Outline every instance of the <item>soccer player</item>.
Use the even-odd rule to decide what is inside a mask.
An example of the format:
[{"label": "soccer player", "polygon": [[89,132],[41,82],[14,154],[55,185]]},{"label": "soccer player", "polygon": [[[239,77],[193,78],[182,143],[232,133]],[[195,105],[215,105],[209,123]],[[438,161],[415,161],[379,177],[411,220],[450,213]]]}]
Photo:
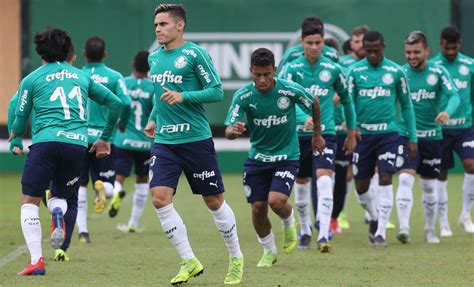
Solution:
[{"label": "soccer player", "polygon": [[[344,109],[342,105],[338,104],[335,108],[334,113],[334,118],[336,127],[337,147],[335,163],[334,206],[331,218],[331,231],[334,233],[341,233],[342,229],[346,229],[350,227],[347,217],[346,207],[348,198],[352,189],[352,181],[353,177],[350,165],[350,156],[342,148],[347,136],[347,127],[346,120],[344,116]],[[362,40],[364,35],[369,31],[367,26],[358,26],[353,29],[350,41],[351,53],[340,57],[338,63],[343,67],[345,72],[347,72],[350,66],[365,57],[365,51],[362,46]]]},{"label": "soccer player", "polygon": [[[441,231],[441,236],[452,236],[452,233],[447,216],[448,198],[447,186],[448,170],[454,167],[454,162],[453,151],[455,151],[461,159],[465,173],[462,189],[463,199],[462,209],[459,219],[459,223],[467,233],[474,233],[474,226],[470,215],[474,200],[474,130],[472,120],[472,115],[474,100],[474,92],[471,84],[474,79],[474,59],[460,53],[461,45],[461,36],[459,30],[454,27],[447,27],[442,30],[440,44],[441,52],[431,60],[445,67],[451,75],[456,86],[460,97],[460,105],[448,122],[443,128],[443,153],[440,174],[438,178],[438,206],[439,220]],[[446,98],[442,98],[441,107],[443,110],[447,104]]]},{"label": "soccer player", "polygon": [[[403,243],[409,243],[409,222],[411,210],[413,203],[413,189],[416,173],[420,175],[423,208],[425,216],[425,239],[427,243],[435,244],[440,242],[435,232],[435,228],[438,200],[438,195],[436,189],[437,179],[440,170],[442,151],[442,137],[441,126],[447,123],[451,115],[455,112],[459,102],[459,97],[448,72],[441,66],[427,61],[430,50],[425,35],[419,31],[414,31],[409,34],[405,40],[405,55],[408,62],[404,67],[410,89],[410,95],[415,114],[416,124],[416,131],[418,138],[418,152],[415,159],[409,159],[405,151],[408,140],[404,119],[400,121],[400,133],[398,153],[396,164],[399,171],[399,184],[396,196],[396,205],[400,226],[397,238]],[[450,100],[444,109],[440,111],[440,102],[443,95]]]},{"label": "soccer player", "polygon": [[120,230],[128,232],[135,232],[138,227],[139,220],[144,210],[148,197],[148,177],[150,157],[150,152],[152,141],[144,133],[144,127],[153,108],[154,90],[153,84],[148,78],[148,73],[150,69],[148,62],[149,51],[140,51],[136,55],[132,64],[133,75],[125,78],[125,83],[128,89],[128,93],[132,100],[131,105],[133,113],[129,120],[125,133],[117,133],[114,140],[115,150],[115,165],[116,175],[114,187],[116,193],[122,198],[125,193],[122,189],[126,177],[130,176],[132,165],[134,165],[136,177],[135,190],[133,197],[133,204],[131,216],[126,226],[119,225]]},{"label": "soccer player", "polygon": [[[320,154],[311,152],[311,134],[300,137],[300,147],[304,150],[308,149],[309,160],[300,157],[300,164],[309,163],[310,167],[305,167],[309,172],[309,178],[304,178],[298,173],[297,178],[300,182],[305,181],[308,187],[303,190],[297,185],[298,196],[303,195],[305,199],[309,197],[309,187],[313,169],[316,173],[317,195],[318,200],[317,213],[319,224],[318,247],[321,252],[330,252],[329,237],[329,231],[333,202],[333,183],[334,163],[336,151],[336,135],[334,120],[334,109],[333,98],[336,91],[339,96],[348,120],[348,136],[343,148],[348,154],[352,153],[356,143],[355,122],[355,114],[352,99],[348,97],[345,79],[341,68],[331,60],[321,55],[322,48],[324,44],[323,31],[319,26],[303,26],[301,40],[304,50],[304,54],[288,65],[285,71],[286,78],[303,86],[307,92],[318,98],[320,103],[322,112],[321,127],[321,132],[326,144],[324,151]],[[310,200],[302,200],[295,196],[295,204],[298,208],[300,218],[301,236],[299,247],[303,249],[308,249],[311,238],[309,212],[301,212],[308,204]],[[297,113],[303,113],[303,111],[297,109]]]},{"label": "soccer player", "polygon": [[277,251],[270,221],[268,217],[268,206],[280,217],[284,235],[283,242],[284,253],[291,253],[297,246],[297,234],[292,205],[288,202],[299,164],[298,137],[296,131],[296,104],[305,112],[312,115],[313,121],[313,134],[312,138],[313,150],[322,154],[324,149],[324,140],[321,133],[319,101],[298,84],[275,77],[276,71],[274,56],[272,52],[264,48],[259,48],[252,53],[250,71],[254,82],[243,87],[235,93],[226,118],[226,127],[225,135],[227,139],[233,140],[247,130],[246,124],[241,120],[246,116],[250,137],[251,146],[248,159],[244,162],[244,190],[247,197],[247,202],[251,204],[253,224],[264,252],[256,267],[271,267],[276,261]]},{"label": "soccer player", "polygon": [[[301,43],[287,49],[282,57],[278,66],[277,72],[277,76],[281,78],[284,77],[284,71],[285,65],[290,63],[304,54],[304,49]],[[319,17],[308,17],[303,20],[301,27],[301,31],[306,25],[317,26],[324,32],[324,25],[322,21]],[[337,50],[324,44],[321,54],[335,62],[338,62]]]},{"label": "soccer player", "polygon": [[43,65],[21,81],[19,91],[20,98],[16,107],[15,116],[9,141],[24,134],[30,114],[34,109],[32,145],[26,161],[22,179],[22,191],[21,224],[26,243],[31,256],[31,263],[18,275],[45,275],[45,270],[41,244],[42,234],[39,213],[39,205],[44,192],[52,182],[51,194],[48,200],[48,207],[52,215],[52,223],[51,244],[54,249],[60,248],[64,241],[65,227],[64,216],[68,208],[67,200],[77,191],[79,180],[87,145],[87,111],[86,100],[89,98],[108,107],[107,122],[100,137],[91,147],[89,151],[99,157],[107,156],[110,152],[109,140],[114,130],[121,108],[120,100],[112,93],[100,85],[96,84],[82,71],[64,62],[73,43],[66,32],[55,28],[51,28],[35,35],[36,52],[42,57]]},{"label": "soccer player", "polygon": [[[113,198],[110,205],[109,216],[114,217],[120,204],[121,198],[118,194],[114,194],[114,180],[115,176],[114,159],[113,150],[111,155],[105,158],[95,158],[89,154],[86,156],[83,171],[81,177],[81,184],[78,194],[78,206],[77,223],[79,235],[79,241],[82,243],[90,243],[90,237],[87,226],[87,188],[90,173],[96,195],[94,203],[95,207],[95,212],[99,214],[103,212],[105,208],[106,198]],[[124,79],[120,73],[106,66],[102,61],[107,56],[105,43],[103,39],[99,37],[91,37],[86,42],[83,53],[86,60],[87,64],[83,66],[83,71],[90,75],[95,82],[103,85],[119,97],[123,103],[123,109],[118,126],[121,132],[125,130],[130,114],[130,99],[127,93]],[[98,137],[105,124],[105,117],[104,108],[94,102],[89,101],[88,141],[90,146]]]},{"label": "soccer player", "polygon": [[[400,102],[402,114],[407,124],[409,136],[407,147],[409,157],[413,158],[416,154],[417,148],[417,141],[413,108],[409,96],[409,91],[405,75],[401,67],[383,56],[385,46],[383,37],[379,32],[371,31],[365,34],[363,40],[363,46],[367,54],[366,58],[354,64],[348,73],[348,91],[354,101],[358,126],[361,133],[361,140],[356,147],[353,156],[352,162],[358,200],[362,207],[369,212],[371,219],[369,226],[369,241],[376,246],[386,246],[386,224],[390,217],[393,205],[393,195],[392,176],[396,171],[395,162],[397,153],[398,139],[396,116],[396,103]],[[378,205],[369,192],[370,179],[374,173],[376,165],[379,176]]]},{"label": "soccer player", "polygon": [[155,31],[158,42],[163,45],[149,55],[150,76],[154,86],[156,98],[154,108],[144,132],[150,137],[156,137],[151,153],[150,174],[150,185],[153,203],[163,230],[170,241],[174,245],[183,261],[179,273],[171,279],[171,285],[180,284],[203,273],[204,267],[195,256],[188,240],[186,228],[183,221],[173,205],[173,196],[176,191],[180,175],[183,171],[194,194],[201,195],[214,219],[216,225],[230,252],[229,268],[223,284],[238,284],[242,281],[244,258],[240,249],[234,213],[223,197],[224,187],[218,165],[210,128],[204,113],[204,103],[218,102],[223,100],[223,91],[219,77],[208,53],[196,44],[184,40],[183,35],[186,24],[186,14],[183,6],[175,4],[161,4],[155,10]]}]

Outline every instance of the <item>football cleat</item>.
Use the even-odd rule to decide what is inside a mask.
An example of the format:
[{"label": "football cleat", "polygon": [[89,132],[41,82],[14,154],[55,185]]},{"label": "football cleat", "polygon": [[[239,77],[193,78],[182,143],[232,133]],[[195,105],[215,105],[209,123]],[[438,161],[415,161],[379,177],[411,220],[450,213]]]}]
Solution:
[{"label": "football cleat", "polygon": [[284,252],[288,254],[294,251],[297,245],[297,231],[296,226],[294,223],[292,226],[283,228],[283,246]]},{"label": "football cleat", "polygon": [[440,229],[440,236],[443,237],[452,237],[453,235],[453,234],[449,225],[445,226],[441,226]]},{"label": "football cleat", "polygon": [[239,258],[231,257],[229,261],[229,264],[228,271],[225,278],[224,283],[224,284],[229,285],[240,284],[242,280],[244,263],[244,257],[242,256]]},{"label": "football cleat", "polygon": [[311,235],[305,234],[304,233],[301,237],[297,246],[298,249],[302,250],[306,250],[310,249],[311,243],[311,239],[312,239]]},{"label": "football cleat", "polygon": [[470,233],[474,233],[474,225],[469,215],[465,216],[460,216],[459,221],[459,225],[466,231],[464,232]]},{"label": "football cleat", "polygon": [[341,234],[342,232],[342,230],[340,226],[339,227],[338,219],[332,218],[330,224],[330,231],[334,234]]},{"label": "football cleat", "polygon": [[125,196],[126,194],[124,190],[122,190],[116,195],[112,198],[109,208],[109,216],[113,218],[114,217],[117,215],[121,206],[122,200]]},{"label": "football cleat", "polygon": [[328,240],[328,239],[324,238],[324,237],[317,241],[318,245],[318,250],[322,253],[329,253],[331,250],[332,249],[330,244]]},{"label": "football cleat", "polygon": [[397,228],[395,227],[397,226],[393,223],[389,221],[386,223],[386,229],[389,230]]},{"label": "football cleat", "polygon": [[378,221],[371,221],[373,220],[369,221],[369,229],[368,234],[369,242],[370,244],[374,244],[375,233],[376,233],[378,226]]},{"label": "football cleat", "polygon": [[409,230],[407,229],[400,229],[397,235],[397,239],[403,244],[405,244],[410,243]]},{"label": "football cleat", "polygon": [[374,238],[373,246],[376,247],[385,247],[387,246],[386,241],[381,235],[379,235]]},{"label": "football cleat", "polygon": [[91,243],[90,237],[88,232],[81,232],[83,233],[79,233],[79,242],[82,243]]},{"label": "football cleat", "polygon": [[425,241],[430,244],[439,244],[440,242],[440,241],[435,232],[433,229],[428,229],[426,230],[425,231]]},{"label": "football cleat", "polygon": [[347,213],[346,211],[342,211],[337,219],[338,223],[338,226],[342,229],[349,229],[350,227],[350,226],[349,222],[347,218]]},{"label": "football cleat", "polygon": [[69,261],[70,259],[69,255],[64,251],[61,249],[57,249],[56,248],[55,253],[54,261]]},{"label": "football cleat", "polygon": [[180,284],[185,283],[191,278],[196,277],[204,273],[203,265],[199,262],[197,258],[194,257],[194,258],[182,261],[180,269],[177,275],[171,279],[170,283],[173,285],[177,285]]},{"label": "football cleat", "polygon": [[25,269],[18,273],[18,275],[24,275],[22,276],[31,275],[45,275],[46,272],[44,264],[44,260],[42,256],[35,265],[31,264],[31,261]]},{"label": "football cleat", "polygon": [[62,211],[61,208],[57,207],[52,210],[52,225],[51,238],[50,236],[52,248],[55,249],[59,249],[62,245],[64,241],[65,237],[65,224]]},{"label": "football cleat", "polygon": [[102,181],[98,180],[94,182],[94,189],[96,192],[96,196],[94,202],[94,208],[96,213],[99,214],[103,213],[104,209],[105,209],[106,197],[105,189],[104,184]]},{"label": "football cleat", "polygon": [[257,265],[257,267],[270,267],[277,262],[277,259],[276,254],[272,253],[273,252],[269,251],[263,254]]}]

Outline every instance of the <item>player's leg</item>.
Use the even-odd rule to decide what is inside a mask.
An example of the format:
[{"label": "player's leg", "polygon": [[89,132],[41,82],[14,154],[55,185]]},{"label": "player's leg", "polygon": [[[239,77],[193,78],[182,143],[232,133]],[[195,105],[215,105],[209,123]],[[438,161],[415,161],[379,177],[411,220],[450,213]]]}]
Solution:
[{"label": "player's leg", "polygon": [[295,198],[295,205],[298,213],[300,229],[299,233],[300,239],[297,248],[305,250],[310,248],[312,234],[310,212],[311,193],[312,161],[312,156],[311,137],[299,137],[300,157],[300,165],[294,186]]},{"label": "player's leg", "polygon": [[[90,237],[87,226],[87,216],[88,204],[87,200],[88,188],[90,169],[90,164],[93,160],[94,154],[86,153],[83,160],[84,161],[83,168],[81,172],[80,186],[78,192],[78,210],[76,220],[78,230],[79,242],[82,243],[90,243]],[[87,148],[90,149],[90,146]]]},{"label": "player's leg", "polygon": [[318,215],[320,226],[318,237],[318,248],[322,253],[330,252],[331,247],[329,243],[329,232],[333,207],[333,177],[335,165],[334,164],[337,147],[336,137],[333,135],[323,135],[326,143],[323,154],[315,153],[313,159],[314,169],[316,170],[318,197]]},{"label": "player's leg", "polygon": [[285,253],[289,253],[293,252],[297,244],[297,234],[293,208],[287,199],[290,197],[296,174],[298,169],[299,163],[298,161],[283,161],[281,162],[276,162],[274,171],[272,176],[270,190],[268,197],[268,203],[271,208],[280,218],[283,229],[283,249]]},{"label": "player's leg", "polygon": [[360,205],[370,214],[369,229],[368,235],[370,244],[373,244],[376,230],[377,230],[378,220],[378,215],[376,205],[371,193],[369,191],[371,177],[374,175],[376,159],[375,154],[375,149],[376,137],[371,135],[365,135],[355,148],[352,159],[352,168],[356,187],[357,199]]},{"label": "player's leg", "polygon": [[399,223],[399,229],[397,234],[397,238],[401,243],[405,244],[410,242],[409,232],[410,230],[410,224],[409,226],[411,212],[413,204],[413,186],[415,181],[416,171],[418,166],[419,158],[415,159],[410,159],[407,154],[406,145],[408,141],[407,137],[400,136],[399,138],[398,153],[396,161],[396,166],[399,171],[398,174],[398,186],[396,194],[396,204]]},{"label": "player's leg", "polygon": [[349,229],[350,225],[348,219],[347,207],[348,205],[349,199],[353,189],[354,179],[353,177],[351,159],[352,155],[349,155],[349,164],[347,168],[346,179],[346,191],[344,200],[344,204],[340,213],[338,217],[338,224],[341,229]]},{"label": "player's leg", "polygon": [[376,154],[377,158],[377,166],[379,174],[379,185],[378,208],[378,226],[374,241],[374,246],[386,246],[386,226],[390,219],[393,206],[393,196],[394,198],[392,180],[393,175],[396,171],[395,162],[396,162],[398,145],[398,133],[389,133],[380,136],[380,140],[378,141]]},{"label": "player's leg", "polygon": [[435,232],[436,217],[438,213],[437,209],[439,205],[438,191],[436,190],[437,186],[437,178],[439,175],[441,165],[442,149],[442,140],[433,140],[419,139],[419,149],[418,149],[420,157],[419,165],[417,171],[420,175],[420,179],[422,194],[422,201],[425,217],[425,239],[427,243],[435,244],[440,242]]},{"label": "player's leg", "polygon": [[224,187],[218,163],[213,141],[209,138],[204,140],[186,144],[177,145],[176,153],[180,158],[181,166],[194,194],[201,194],[209,210],[212,215],[217,228],[223,239],[229,251],[229,266],[228,271],[223,284],[235,284],[240,283],[243,273],[243,269],[244,259],[240,247],[235,216],[231,208],[223,198]]},{"label": "player's leg", "polygon": [[106,204],[106,200],[112,198],[114,194],[115,171],[114,162],[115,158],[114,153],[115,147],[111,144],[111,154],[104,158],[94,158],[91,165],[91,178],[96,196],[94,202],[94,209],[97,214],[101,214],[105,210]]},{"label": "player's leg", "polygon": [[121,204],[122,200],[125,196],[126,192],[122,189],[126,178],[130,175],[133,163],[134,155],[133,151],[131,151],[119,148],[116,147],[114,151],[115,157],[114,165],[115,173],[115,177],[113,195],[112,199],[109,206],[109,216],[114,217],[118,214]]},{"label": "player's leg", "polygon": [[334,193],[334,205],[331,217],[331,226],[330,230],[334,233],[341,233],[342,231],[339,222],[341,222],[345,229],[349,227],[347,220],[347,214],[345,213],[341,216],[340,216],[343,211],[346,204],[347,191],[348,191],[347,185],[350,184],[347,181],[348,168],[350,164],[350,155],[346,155],[343,146],[347,135],[342,134],[337,136],[337,147],[335,163]]},{"label": "player's leg", "polygon": [[439,223],[442,237],[448,237],[452,236],[452,232],[450,226],[448,218],[448,191],[447,187],[448,183],[448,169],[454,168],[455,162],[454,164],[453,146],[456,138],[451,130],[443,130],[442,149],[441,168],[440,172],[438,176],[436,189],[438,194],[438,205],[437,212],[438,210]]}]

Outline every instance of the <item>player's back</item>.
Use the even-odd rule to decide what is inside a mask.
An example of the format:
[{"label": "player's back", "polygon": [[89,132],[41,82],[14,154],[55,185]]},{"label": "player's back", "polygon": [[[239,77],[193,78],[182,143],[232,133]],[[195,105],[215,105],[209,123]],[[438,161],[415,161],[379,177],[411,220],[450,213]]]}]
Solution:
[{"label": "player's back", "polygon": [[[89,86],[90,81],[87,75],[80,70],[64,62],[54,62],[43,65],[33,72],[23,80],[20,86],[18,107],[17,108],[16,115],[20,114],[26,110],[28,105],[32,105],[32,107],[35,119],[33,129],[33,143],[53,141],[65,142],[83,145],[87,145],[87,105]],[[28,102],[28,95],[32,102]]]}]

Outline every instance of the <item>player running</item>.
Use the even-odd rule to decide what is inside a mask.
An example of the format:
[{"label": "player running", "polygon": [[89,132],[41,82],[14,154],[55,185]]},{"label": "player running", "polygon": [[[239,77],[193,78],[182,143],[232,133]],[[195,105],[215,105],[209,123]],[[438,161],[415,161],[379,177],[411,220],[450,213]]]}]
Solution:
[{"label": "player running", "polygon": [[[460,105],[449,121],[443,128],[443,153],[441,167],[441,171],[438,178],[438,208],[441,236],[452,236],[452,233],[447,216],[448,198],[447,186],[448,170],[454,167],[454,162],[453,151],[455,151],[461,159],[465,173],[462,189],[463,199],[462,210],[458,221],[467,233],[474,233],[474,225],[472,222],[470,213],[474,202],[474,131],[472,119],[472,115],[474,102],[474,92],[471,85],[473,79],[474,69],[474,59],[460,53],[461,45],[461,36],[459,30],[454,27],[447,27],[442,30],[440,43],[441,51],[432,61],[445,67],[450,74],[457,88],[460,99]],[[441,107],[443,110],[447,104],[446,98],[442,98]]]},{"label": "player running", "polygon": [[[363,39],[363,45],[367,54],[366,58],[354,64],[348,73],[348,86],[349,94],[354,100],[358,124],[361,134],[361,140],[356,147],[353,156],[353,170],[359,202],[363,208],[369,212],[371,219],[369,226],[369,241],[376,246],[386,246],[386,224],[390,217],[393,205],[393,194],[392,177],[396,170],[395,164],[398,142],[398,138],[396,118],[396,102],[400,102],[403,117],[407,123],[409,138],[407,145],[408,154],[412,159],[416,154],[417,150],[415,124],[413,109],[409,96],[409,92],[405,75],[401,67],[383,56],[385,46],[383,37],[379,32],[371,31],[366,33]],[[373,199],[369,191],[370,179],[374,173],[375,166],[377,166],[379,177],[379,190],[378,205]]]},{"label": "player running", "polygon": [[324,149],[324,140],[321,136],[319,101],[298,84],[275,77],[276,70],[273,52],[261,47],[252,53],[250,71],[254,82],[243,87],[235,93],[225,121],[227,127],[225,133],[226,138],[231,140],[235,139],[248,129],[242,119],[246,115],[250,138],[251,146],[248,159],[244,162],[244,190],[252,209],[252,221],[264,252],[256,267],[271,267],[276,261],[277,251],[270,221],[268,217],[268,206],[280,217],[283,228],[283,248],[285,253],[291,253],[297,246],[297,232],[292,207],[288,202],[299,164],[298,137],[296,131],[296,104],[305,112],[312,115],[313,121],[313,151],[322,153]]},{"label": "player running", "polygon": [[[349,132],[346,142],[342,143],[344,151],[348,154],[352,153],[356,143],[355,122],[355,114],[352,99],[348,97],[346,83],[343,73],[340,67],[328,58],[321,56],[321,51],[324,44],[323,33],[320,27],[307,25],[302,30],[302,45],[304,49],[304,54],[290,64],[285,71],[285,78],[303,86],[307,92],[318,98],[320,103],[322,112],[321,127],[321,132],[326,144],[325,148],[323,153],[312,153],[311,144],[311,129],[299,137],[301,154],[307,150],[308,160],[300,156],[300,165],[308,164],[309,168],[302,166],[301,170],[308,169],[308,177],[312,176],[312,170],[316,172],[317,196],[318,200],[317,215],[319,222],[318,249],[322,252],[329,252],[331,248],[329,242],[329,230],[333,205],[333,185],[334,163],[336,152],[336,133],[334,121],[334,109],[333,98],[336,91],[345,110]],[[302,178],[299,171],[297,179],[306,181],[307,188],[302,192],[297,185],[297,196],[306,195],[302,200],[295,196],[295,200],[300,216],[301,236],[299,248],[308,249],[311,238],[311,234],[309,212],[300,212],[304,207],[301,203],[306,203],[309,210],[309,200],[303,200],[309,198],[310,192],[310,178]],[[297,107],[296,111],[304,120],[304,112]],[[298,123],[303,126],[303,133],[305,121]]]},{"label": "player running", "polygon": [[183,34],[186,24],[186,18],[184,6],[175,4],[161,4],[155,10],[155,31],[158,41],[162,46],[149,55],[150,78],[154,84],[156,98],[154,108],[144,132],[150,137],[156,137],[151,153],[150,174],[150,185],[153,203],[163,230],[170,241],[174,245],[183,261],[179,272],[170,282],[174,285],[186,282],[191,278],[203,273],[204,267],[195,256],[188,240],[186,228],[183,221],[173,205],[173,196],[176,191],[180,175],[183,171],[194,194],[200,194],[213,217],[217,227],[227,246],[230,253],[228,272],[223,284],[238,284],[242,281],[244,258],[240,249],[234,213],[224,199],[224,187],[217,160],[209,124],[204,114],[203,104],[222,101],[223,93],[219,77],[207,52],[196,44],[183,40]]},{"label": "player running", "polygon": [[106,124],[99,138],[91,146],[89,153],[95,152],[97,157],[104,157],[110,154],[110,146],[108,142],[114,130],[121,108],[121,101],[110,91],[92,81],[86,73],[64,62],[71,48],[72,42],[66,31],[52,28],[35,35],[36,52],[42,57],[43,65],[22,80],[19,90],[20,99],[16,108],[14,121],[9,141],[24,134],[30,114],[33,111],[32,145],[26,161],[22,179],[22,191],[21,224],[26,243],[31,256],[31,263],[18,275],[45,275],[45,270],[41,244],[42,234],[39,213],[39,205],[44,192],[52,181],[52,189],[47,205],[52,215],[52,223],[51,244],[54,249],[59,249],[64,242],[65,232],[64,216],[68,208],[67,200],[77,191],[84,157],[87,150],[87,102],[88,98],[108,107]]},{"label": "player running", "polygon": [[[442,151],[442,138],[441,125],[446,124],[455,111],[459,103],[459,97],[448,72],[441,66],[427,61],[430,50],[425,35],[419,31],[409,33],[405,41],[405,55],[408,62],[404,67],[410,89],[410,95],[415,114],[416,124],[416,131],[418,138],[418,152],[414,160],[408,157],[406,151],[406,145],[408,138],[405,126],[405,121],[401,118],[399,126],[401,135],[399,139],[398,156],[396,163],[399,173],[399,184],[396,196],[396,205],[400,226],[397,236],[398,240],[403,243],[409,243],[409,223],[411,210],[413,203],[413,187],[417,172],[420,176],[422,195],[422,201],[425,217],[425,239],[427,243],[435,244],[440,242],[435,232],[435,228],[438,200],[438,195],[436,189],[437,179],[440,171]],[[440,104],[442,96],[448,97],[449,101],[446,107],[441,111]]]},{"label": "player running", "polygon": [[[114,215],[114,208],[120,204],[118,194],[114,194],[114,180],[115,176],[114,159],[113,150],[111,155],[105,158],[96,158],[90,155],[86,155],[83,171],[81,177],[81,184],[78,194],[78,206],[77,223],[79,235],[79,241],[82,243],[90,243],[90,237],[87,226],[87,187],[89,180],[89,173],[93,183],[93,188],[96,193],[96,197],[94,202],[95,212],[99,214],[103,212],[105,208],[106,198],[112,198],[110,216]],[[123,108],[118,127],[122,133],[125,129],[130,115],[130,101],[122,75],[118,72],[108,67],[102,62],[107,54],[104,40],[99,37],[91,37],[86,42],[84,50],[84,55],[88,64],[83,66],[83,71],[87,73],[95,82],[103,85],[118,96],[123,103]],[[105,117],[104,108],[89,100],[88,140],[90,145],[100,136],[100,132],[105,124]]]},{"label": "player running", "polygon": [[[115,150],[115,167],[116,175],[114,187],[116,195],[117,193],[121,199],[125,194],[123,187],[124,181],[130,175],[132,167],[134,164],[136,177],[135,190],[133,197],[133,205],[130,218],[127,225],[119,225],[118,228],[122,231],[129,232],[133,232],[137,231],[139,220],[144,210],[148,197],[148,179],[150,156],[150,150],[153,142],[144,133],[144,127],[153,108],[154,94],[154,89],[153,84],[148,78],[148,73],[150,69],[148,62],[149,51],[140,51],[136,55],[132,64],[133,75],[124,79],[128,90],[128,94],[132,100],[131,105],[133,113],[129,120],[125,133],[117,133],[114,140]],[[109,213],[114,210],[118,213],[119,205],[114,209],[110,209]]]}]

